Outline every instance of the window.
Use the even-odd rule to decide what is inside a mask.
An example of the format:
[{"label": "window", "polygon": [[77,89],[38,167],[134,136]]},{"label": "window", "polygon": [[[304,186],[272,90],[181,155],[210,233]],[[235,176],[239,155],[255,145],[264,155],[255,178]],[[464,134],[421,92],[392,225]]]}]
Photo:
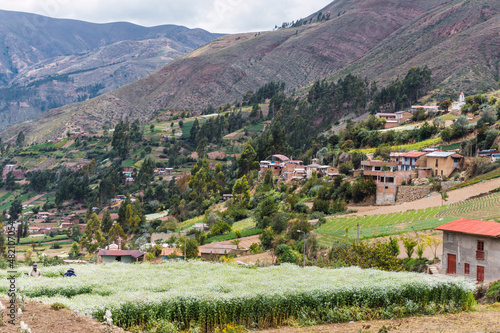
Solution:
[{"label": "window", "polygon": [[484,241],[480,240],[478,240],[477,243],[477,250],[480,251],[484,251]]},{"label": "window", "polygon": [[465,263],[464,266],[464,274],[470,274],[470,267],[469,263]]},{"label": "window", "polygon": [[449,242],[453,242],[454,240],[453,234],[449,234],[451,233],[447,234],[447,241]]},{"label": "window", "polygon": [[438,159],[436,159],[435,164],[436,169],[438,166]]}]

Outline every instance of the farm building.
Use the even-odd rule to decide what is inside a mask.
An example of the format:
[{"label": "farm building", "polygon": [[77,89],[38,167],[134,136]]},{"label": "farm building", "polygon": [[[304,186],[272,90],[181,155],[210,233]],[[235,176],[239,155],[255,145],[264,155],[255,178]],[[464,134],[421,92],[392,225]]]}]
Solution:
[{"label": "farm building", "polygon": [[117,250],[99,250],[97,257],[98,263],[111,263],[116,262],[131,263],[144,261],[144,253],[140,251],[136,250],[121,250],[115,249]]},{"label": "farm building", "polygon": [[433,170],[433,177],[450,177],[454,173],[462,169],[464,162],[464,157],[458,153],[452,152],[439,151],[435,151],[420,157],[417,164],[421,168],[429,168]]},{"label": "farm building", "polygon": [[500,223],[462,218],[437,227],[436,230],[443,230],[443,248],[442,269],[444,273],[451,275],[458,275],[468,277],[479,282],[492,282],[500,279]]},{"label": "farm building", "polygon": [[161,254],[163,262],[171,260],[182,260],[184,259],[184,255],[181,249],[177,248],[168,248],[164,247]]},{"label": "farm building", "polygon": [[208,244],[200,247],[199,252],[201,258],[207,260],[219,258],[223,256],[232,255],[244,255],[249,253],[249,249],[239,249],[237,245],[212,244]]}]

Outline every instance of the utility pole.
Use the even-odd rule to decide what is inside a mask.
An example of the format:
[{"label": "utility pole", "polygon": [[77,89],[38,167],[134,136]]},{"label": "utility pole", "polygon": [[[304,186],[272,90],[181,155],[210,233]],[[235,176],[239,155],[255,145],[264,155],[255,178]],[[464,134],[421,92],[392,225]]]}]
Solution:
[{"label": "utility pole", "polygon": [[304,236],[303,237],[303,268],[305,268],[306,254],[305,249],[306,237],[305,239],[306,234],[305,231],[297,230],[298,233],[301,233],[302,232]]}]

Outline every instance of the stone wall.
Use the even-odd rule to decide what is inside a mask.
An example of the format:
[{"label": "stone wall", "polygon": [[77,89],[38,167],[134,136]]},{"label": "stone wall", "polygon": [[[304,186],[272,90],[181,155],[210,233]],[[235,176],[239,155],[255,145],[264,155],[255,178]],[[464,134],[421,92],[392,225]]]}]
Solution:
[{"label": "stone wall", "polygon": [[459,181],[448,181],[444,182],[445,181],[441,182],[442,187],[442,191],[448,190],[449,189],[457,185],[461,184],[461,182]]},{"label": "stone wall", "polygon": [[422,198],[427,196],[427,195],[431,193],[432,187],[433,186],[399,186],[397,194],[396,203],[400,203],[411,202]]}]

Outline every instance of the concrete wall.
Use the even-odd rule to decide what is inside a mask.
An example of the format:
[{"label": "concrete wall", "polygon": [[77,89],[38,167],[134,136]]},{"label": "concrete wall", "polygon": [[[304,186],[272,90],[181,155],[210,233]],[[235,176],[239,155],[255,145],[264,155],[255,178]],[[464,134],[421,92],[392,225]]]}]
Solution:
[{"label": "concrete wall", "polygon": [[[101,256],[102,258],[102,263],[112,263],[117,262],[115,256]],[[132,263],[132,257],[130,256],[122,256],[121,262],[124,263]],[[135,263],[135,258],[134,261]]]},{"label": "concrete wall", "polygon": [[[441,273],[446,274],[448,265],[448,253],[456,255],[456,275],[463,276],[476,280],[477,276],[477,265],[485,267],[484,278],[484,282],[492,282],[500,279],[500,239],[474,235],[469,235],[444,231],[443,234],[443,252]],[[477,240],[484,240],[484,260],[476,260]],[[470,265],[470,272],[468,275],[464,274],[464,267],[466,262]],[[448,235],[452,235],[450,239]]]},{"label": "concrete wall", "polygon": [[427,195],[431,193],[432,186],[400,186],[397,193],[396,203],[400,203],[411,202],[422,198],[427,196]]}]

